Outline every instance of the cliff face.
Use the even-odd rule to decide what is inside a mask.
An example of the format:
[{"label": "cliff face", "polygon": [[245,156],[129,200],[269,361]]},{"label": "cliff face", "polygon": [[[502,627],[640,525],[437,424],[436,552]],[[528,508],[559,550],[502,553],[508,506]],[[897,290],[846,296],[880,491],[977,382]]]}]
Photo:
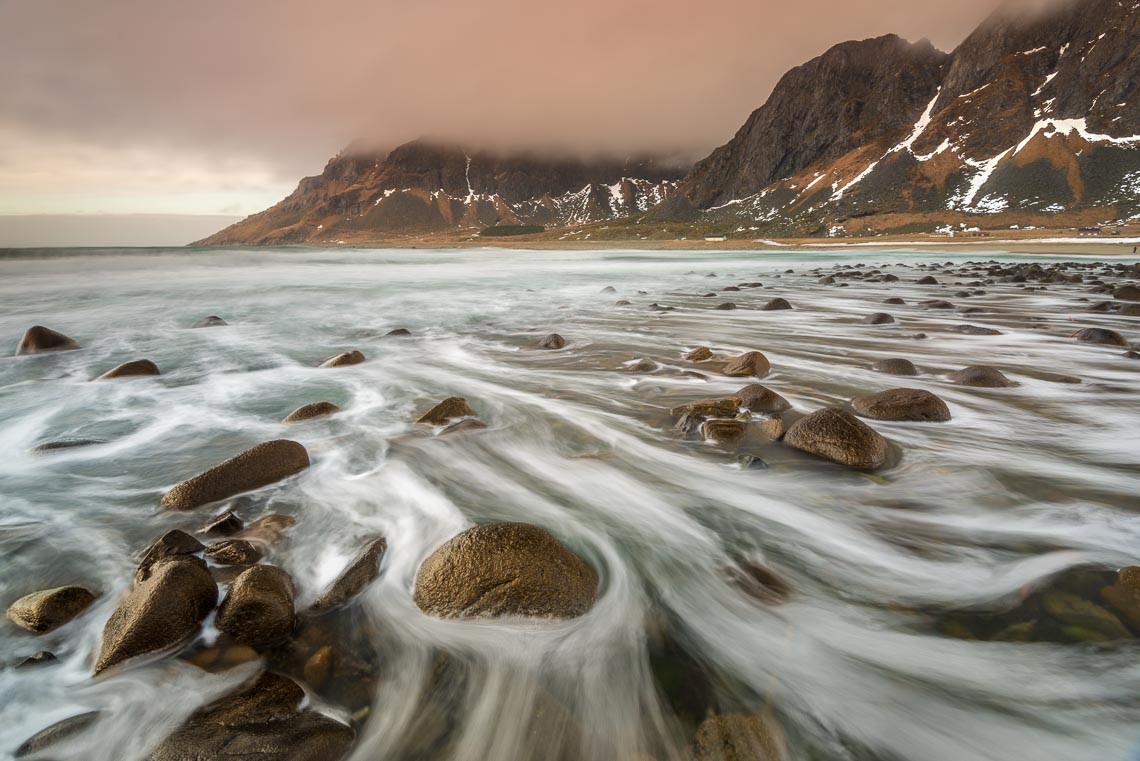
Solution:
[{"label": "cliff face", "polygon": [[500,224],[576,225],[634,215],[656,206],[670,193],[685,170],[646,159],[625,161],[552,159],[531,155],[502,156],[486,152],[468,152],[458,147],[418,141],[402,145],[386,155],[349,150],[331,160],[320,176],[304,178],[290,196],[266,211],[254,215],[200,242],[205,245],[262,245],[332,242],[345,237],[355,239],[372,234],[415,234],[487,227]]}]

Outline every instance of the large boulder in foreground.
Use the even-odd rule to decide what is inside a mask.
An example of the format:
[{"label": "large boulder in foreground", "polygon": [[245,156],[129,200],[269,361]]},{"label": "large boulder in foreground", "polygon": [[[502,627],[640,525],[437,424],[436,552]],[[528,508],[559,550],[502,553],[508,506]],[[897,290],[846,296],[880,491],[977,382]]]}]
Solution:
[{"label": "large boulder in foreground", "polygon": [[162,560],[153,566],[147,579],[135,585],[109,619],[104,627],[101,648],[94,668],[95,674],[135,656],[162,651],[184,642],[197,633],[202,622],[217,604],[217,587],[202,559],[190,556]]},{"label": "large boulder in foreground", "polygon": [[857,397],[852,402],[854,410],[859,416],[882,421],[944,422],[951,420],[950,410],[943,400],[931,392],[919,389],[900,388],[865,396]]},{"label": "large boulder in foreground", "polygon": [[16,355],[25,355],[76,350],[81,347],[75,340],[61,333],[42,326],[34,326],[27,330],[18,345]]},{"label": "large boulder in foreground", "polygon": [[880,434],[851,414],[838,408],[825,408],[800,419],[788,431],[784,440],[790,446],[836,463],[869,470],[877,469],[886,465],[889,449],[887,442]]},{"label": "large boulder in foreground", "polygon": [[36,592],[20,597],[7,608],[7,617],[14,623],[30,631],[37,633],[49,632],[66,623],[88,608],[96,598],[95,594],[81,586],[70,585]]},{"label": "large boulder in foreground", "polygon": [[771,368],[770,363],[766,356],[760,352],[753,351],[730,360],[723,370],[723,374],[732,377],[763,377],[769,373]]},{"label": "large boulder in foreground", "polygon": [[354,731],[348,726],[313,710],[301,710],[306,693],[299,685],[286,677],[265,672],[250,686],[199,710],[152,751],[148,761],[199,761],[203,759],[217,759],[221,761],[336,761],[346,755],[354,739]]},{"label": "large boulder in foreground", "polygon": [[178,485],[164,495],[161,501],[162,508],[177,510],[188,510],[277,482],[308,467],[310,463],[307,451],[300,443],[288,440],[275,440],[260,444]]},{"label": "large boulder in foreground", "polygon": [[379,567],[387,548],[386,538],[379,537],[370,541],[365,546],[317,600],[312,606],[312,610],[323,611],[338,607],[346,603],[358,594],[379,575]]},{"label": "large boulder in foreground", "polygon": [[294,602],[294,586],[289,574],[277,567],[265,565],[256,565],[249,568],[236,577],[218,611],[215,624],[219,630],[231,635],[240,643],[256,648],[268,646],[286,638],[292,632],[295,621]]},{"label": "large boulder in foreground", "polygon": [[152,361],[148,359],[139,359],[122,364],[97,377],[96,380],[110,380],[131,377],[136,377],[157,376],[161,374],[157,365]]},{"label": "large boulder in foreground", "polygon": [[711,715],[702,722],[698,728],[691,747],[691,756],[694,761],[785,761],[788,757],[785,740],[781,730],[774,720],[761,714],[731,714],[727,715]]},{"label": "large boulder in foreground", "polygon": [[477,617],[522,616],[553,618],[573,618],[585,613],[593,606],[598,590],[598,578],[594,569],[546,531],[533,525],[518,523],[493,523],[473,527],[452,538],[425,560],[417,573],[413,599],[423,612],[442,617]]}]

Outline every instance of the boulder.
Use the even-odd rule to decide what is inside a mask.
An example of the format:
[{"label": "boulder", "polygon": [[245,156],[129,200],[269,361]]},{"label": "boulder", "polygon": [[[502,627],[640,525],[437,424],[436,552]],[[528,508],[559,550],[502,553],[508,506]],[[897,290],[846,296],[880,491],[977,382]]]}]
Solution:
[{"label": "boulder", "polygon": [[70,585],[39,591],[23,596],[11,604],[7,610],[7,617],[20,627],[38,634],[49,632],[66,623],[88,608],[96,598],[95,594],[81,586]]},{"label": "boulder", "polygon": [[556,350],[564,348],[567,344],[567,342],[563,337],[556,333],[549,334],[538,342],[538,348],[552,350]]},{"label": "boulder", "polygon": [[737,415],[742,401],[736,397],[726,397],[698,401],[671,409],[672,417],[679,418],[691,413],[701,419],[713,417],[731,417]]},{"label": "boulder", "polygon": [[991,336],[1002,335],[1001,331],[995,329],[967,324],[956,326],[952,328],[953,332],[966,335]]},{"label": "boulder", "polygon": [[228,536],[242,531],[244,527],[244,523],[240,517],[235,514],[232,510],[227,510],[209,520],[197,533],[207,537],[215,537]]},{"label": "boulder", "polygon": [[887,313],[874,313],[862,319],[862,324],[869,325],[881,325],[894,324],[895,320],[893,316]]},{"label": "boulder", "polygon": [[770,364],[765,355],[760,352],[755,351],[744,354],[729,361],[723,370],[723,374],[732,377],[763,377],[770,372]]},{"label": "boulder", "polygon": [[916,283],[922,285],[936,285],[940,283],[934,276],[927,275],[917,280]]},{"label": "boulder", "polygon": [[379,576],[380,565],[387,548],[386,538],[379,537],[369,541],[349,564],[312,605],[314,611],[323,611],[342,606],[353,598]]},{"label": "boulder", "polygon": [[102,714],[98,711],[92,711],[72,716],[57,722],[38,732],[20,745],[14,752],[14,758],[21,759],[28,757],[43,758],[42,752],[61,743],[66,743],[82,733],[94,724]]},{"label": "boulder", "polygon": [[897,297],[892,297],[887,299],[882,303],[892,305],[904,305],[907,303],[904,299]]},{"label": "boulder", "polygon": [[874,362],[872,368],[877,371],[887,374],[899,376],[916,376],[919,374],[917,369],[911,361],[903,358],[889,358]]},{"label": "boulder", "polygon": [[129,377],[152,376],[156,376],[160,375],[160,371],[156,364],[148,359],[140,359],[125,363],[114,368],[99,376],[96,380],[109,380]]},{"label": "boulder", "polygon": [[194,477],[179,484],[162,497],[161,506],[167,509],[188,510],[280,481],[308,467],[310,463],[307,451],[301,444],[290,440],[275,440],[257,445]]},{"label": "boulder", "polygon": [[760,309],[763,311],[774,311],[789,310],[793,309],[792,305],[784,298],[773,298]]},{"label": "boulder", "polygon": [[570,618],[582,615],[592,607],[598,593],[598,577],[592,567],[543,529],[523,523],[492,523],[473,527],[452,538],[425,560],[418,571],[413,596],[418,607],[426,613],[442,617],[477,617],[522,616],[552,618]]},{"label": "boulder", "polygon": [[871,395],[856,397],[853,401],[853,408],[858,415],[875,420],[890,421],[943,422],[951,420],[950,410],[944,401],[931,392],[919,389],[900,388],[886,391]]},{"label": "boulder", "polygon": [[1129,344],[1126,338],[1118,332],[1112,330],[1101,328],[1085,328],[1075,334],[1075,338],[1080,342],[1119,347],[1128,348]]},{"label": "boulder", "polygon": [[93,670],[97,674],[126,660],[140,655],[162,651],[183,643],[197,633],[202,622],[216,606],[218,593],[217,587],[204,562],[197,557],[175,557],[162,560],[155,564],[145,581],[136,583],[111,616],[104,627],[100,651]]},{"label": "boulder", "polygon": [[384,338],[395,337],[407,337],[412,335],[411,331],[405,328],[396,328],[388,332],[383,336]]},{"label": "boulder", "polygon": [[1122,305],[1118,312],[1119,316],[1134,317],[1140,317],[1140,303],[1129,303]]},{"label": "boulder", "polygon": [[731,311],[737,309],[737,304],[730,302],[722,303],[715,307],[716,310],[725,311]]},{"label": "boulder", "polygon": [[778,413],[790,410],[792,406],[785,398],[768,388],[760,384],[749,384],[737,392],[736,396],[739,400],[739,406],[752,412]]},{"label": "boulder", "polygon": [[417,423],[432,425],[442,425],[454,419],[468,417],[474,417],[476,413],[467,403],[465,399],[460,397],[450,397],[436,405],[417,419]]},{"label": "boulder", "polygon": [[1101,597],[1110,606],[1129,624],[1135,629],[1140,630],[1140,567],[1133,566],[1123,568],[1118,571],[1116,580],[1113,585],[1104,587],[1101,591]]},{"label": "boulder", "polygon": [[953,309],[954,305],[950,302],[943,300],[935,300],[929,301],[922,302],[922,306],[927,309],[937,309],[941,310],[946,309]]},{"label": "boulder", "polygon": [[204,550],[204,545],[191,535],[179,529],[175,529],[167,532],[149,546],[144,552],[135,573],[136,582],[144,581],[149,577],[152,567],[162,560],[177,557],[192,556]]},{"label": "boulder", "polygon": [[15,667],[19,669],[32,668],[43,665],[58,662],[58,658],[52,652],[44,650],[36,653],[21,660]]},{"label": "boulder", "polygon": [[955,384],[965,386],[985,388],[1005,388],[1018,385],[1009,379],[999,370],[991,366],[981,365],[974,365],[952,373],[948,378]]},{"label": "boulder", "polygon": [[26,331],[19,344],[16,351],[16,355],[25,355],[76,350],[81,347],[76,341],[63,334],[42,326],[34,326]]},{"label": "boulder", "polygon": [[245,540],[227,540],[214,543],[205,548],[204,556],[220,565],[251,565],[257,563],[263,556],[263,552],[250,542]]},{"label": "boulder", "polygon": [[276,674],[262,673],[252,685],[199,710],[151,752],[148,761],[200,761],[206,759],[226,761],[337,761],[347,754],[354,739],[353,728],[313,710],[301,709],[306,693],[295,681]]},{"label": "boulder", "polygon": [[331,415],[341,411],[338,406],[330,402],[324,401],[307,404],[298,408],[285,417],[281,423],[290,424],[302,422],[317,418]]},{"label": "boulder", "polygon": [[267,565],[255,565],[244,571],[235,578],[225,598],[219,607],[216,622],[217,628],[233,637],[237,642],[257,648],[268,646],[285,639],[292,631],[295,622],[293,582],[288,574],[279,568]]},{"label": "boulder", "polygon": [[889,449],[887,442],[880,434],[848,412],[835,408],[825,408],[798,420],[788,431],[784,440],[790,446],[836,463],[864,469],[874,470],[886,466]]},{"label": "boulder", "polygon": [[362,352],[354,350],[332,356],[322,361],[319,366],[321,368],[336,368],[354,365],[363,363],[366,359]]},{"label": "boulder", "polygon": [[773,719],[761,714],[741,714],[719,715],[714,714],[703,720],[696,732],[690,751],[692,761],[786,761],[788,757],[785,740],[782,732]]},{"label": "boulder", "polygon": [[215,315],[210,315],[194,323],[191,327],[196,329],[212,327],[227,326],[228,324],[225,320],[220,317]]},{"label": "boulder", "polygon": [[105,440],[78,438],[65,438],[44,442],[33,447],[29,451],[34,454],[42,454],[62,450],[95,445],[107,443]]},{"label": "boulder", "polygon": [[684,359],[691,362],[703,362],[713,358],[713,352],[707,347],[700,346],[695,348],[684,355]]},{"label": "boulder", "polygon": [[1140,286],[1129,284],[1118,286],[1113,292],[1114,299],[1133,302],[1140,302]]},{"label": "boulder", "polygon": [[746,423],[739,420],[712,419],[704,421],[700,428],[702,439],[729,446],[737,445],[743,440],[746,434]]}]

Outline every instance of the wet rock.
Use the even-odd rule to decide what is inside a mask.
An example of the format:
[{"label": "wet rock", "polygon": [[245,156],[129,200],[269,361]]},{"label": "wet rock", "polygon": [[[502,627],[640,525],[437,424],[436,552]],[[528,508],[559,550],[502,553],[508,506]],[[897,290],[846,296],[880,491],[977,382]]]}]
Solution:
[{"label": "wet rock", "polygon": [[379,576],[379,569],[387,548],[386,538],[379,537],[369,541],[358,554],[312,605],[314,611],[324,611],[339,607],[348,602]]},{"label": "wet rock", "polygon": [[37,445],[28,451],[34,454],[42,454],[67,449],[96,445],[106,443],[106,440],[76,438],[66,438],[45,442]]},{"label": "wet rock", "polygon": [[698,728],[690,750],[693,761],[786,761],[788,757],[783,733],[773,719],[761,714],[731,714],[727,715],[711,715],[702,722]]},{"label": "wet rock", "polygon": [[263,552],[247,540],[227,540],[209,545],[204,551],[205,557],[220,565],[251,565],[258,562],[263,556]]},{"label": "wet rock", "polygon": [[728,302],[717,305],[715,308],[716,310],[725,311],[729,311],[737,309],[737,305],[735,303]]},{"label": "wet rock", "polygon": [[244,522],[232,511],[228,510],[210,519],[199,531],[200,534],[207,537],[213,537],[228,536],[242,531],[244,527]]},{"label": "wet rock", "polygon": [[887,313],[874,313],[862,319],[862,324],[869,325],[877,325],[894,324],[895,320],[893,316]]},{"label": "wet rock", "polygon": [[412,335],[411,331],[405,328],[397,328],[387,332],[383,337],[386,338],[392,338],[407,337]]},{"label": "wet rock", "polygon": [[178,485],[164,495],[161,501],[162,508],[175,510],[188,510],[280,481],[308,467],[310,463],[307,451],[300,443],[288,440],[275,440],[257,445],[218,465]]},{"label": "wet rock", "polygon": [[630,372],[645,373],[651,373],[656,371],[658,366],[655,362],[646,358],[641,358],[634,364],[628,368]]},{"label": "wet rock", "polygon": [[282,538],[287,530],[295,524],[295,519],[291,516],[279,513],[271,513],[261,517],[249,524],[241,537],[261,544],[270,545],[274,544]]},{"label": "wet rock", "polygon": [[466,433],[472,433],[478,431],[485,430],[489,427],[481,421],[473,418],[470,418],[452,423],[439,432],[438,436],[447,436]]},{"label": "wet rock", "polygon": [[893,297],[886,299],[883,303],[890,305],[904,305],[907,303],[904,299],[897,297]]},{"label": "wet rock", "polygon": [[744,438],[746,434],[746,425],[743,421],[733,420],[714,419],[705,421],[700,428],[701,434],[703,439],[728,446],[738,445]]},{"label": "wet rock", "polygon": [[773,298],[760,309],[763,311],[774,311],[789,310],[793,309],[792,305],[784,298]]},{"label": "wet rock", "polygon": [[770,603],[784,602],[790,594],[790,585],[781,577],[770,569],[751,560],[741,559],[728,569],[728,580],[747,594],[763,602]]},{"label": "wet rock", "polygon": [[341,411],[338,406],[330,402],[324,401],[307,404],[298,408],[285,417],[281,423],[290,424],[297,423],[331,415]]},{"label": "wet rock", "polygon": [[931,392],[919,389],[899,388],[871,395],[858,397],[853,400],[853,408],[858,415],[875,420],[889,421],[944,422],[951,420],[950,410],[944,401]]},{"label": "wet rock", "polygon": [[1102,589],[1100,594],[1103,600],[1136,630],[1140,630],[1140,567],[1133,566],[1123,568],[1118,571],[1115,583]]},{"label": "wet rock", "polygon": [[770,363],[766,356],[760,352],[753,351],[742,355],[729,361],[723,370],[723,374],[732,377],[763,377],[770,372]]},{"label": "wet rock", "polygon": [[136,582],[146,581],[154,565],[165,559],[177,557],[192,556],[204,550],[204,545],[191,535],[183,531],[176,529],[167,532],[149,546],[144,552],[135,573]]},{"label": "wet rock", "polygon": [[104,626],[101,647],[94,669],[95,674],[135,656],[162,651],[182,643],[197,633],[202,622],[217,604],[217,588],[204,562],[197,557],[176,557],[163,560],[155,564],[146,580],[136,583]]},{"label": "wet rock", "polygon": [[612,286],[605,286],[601,291],[601,293],[616,293],[616,289]]},{"label": "wet rock", "polygon": [[950,374],[949,379],[954,383],[958,385],[983,388],[1006,388],[1018,385],[1009,379],[999,369],[985,365],[973,365]]},{"label": "wet rock", "polygon": [[538,348],[552,350],[562,349],[567,345],[567,341],[563,337],[556,333],[552,333],[539,341]]},{"label": "wet rock", "polygon": [[34,326],[26,331],[18,345],[16,355],[27,355],[76,350],[81,347],[76,341],[63,334],[42,326]]},{"label": "wet rock", "polygon": [[886,440],[877,432],[848,412],[835,408],[825,408],[800,419],[788,431],[784,440],[790,446],[836,463],[864,469],[874,470],[886,465],[889,449]]},{"label": "wet rock", "polygon": [[1113,292],[1114,299],[1133,302],[1140,302],[1140,286],[1128,284],[1116,288]]},{"label": "wet rock", "polygon": [[49,632],[68,622],[88,608],[96,598],[95,594],[82,586],[71,585],[35,592],[21,597],[10,605],[7,610],[7,616],[12,622],[25,629],[40,634]]},{"label": "wet rock", "polygon": [[432,425],[442,425],[454,419],[468,417],[474,417],[476,413],[467,403],[465,399],[460,397],[449,397],[436,405],[417,419],[417,423]]},{"label": "wet rock", "polygon": [[707,347],[700,346],[695,348],[684,355],[684,357],[687,361],[694,362],[703,362],[713,358],[713,352]]},{"label": "wet rock", "polygon": [[1133,359],[1140,359],[1140,351],[1131,350],[1126,352],[1122,355],[1124,358]]},{"label": "wet rock", "polygon": [[922,302],[922,306],[927,309],[953,309],[954,305],[950,302],[942,300],[935,300],[931,301]]},{"label": "wet rock", "polygon": [[331,645],[324,645],[311,655],[304,665],[303,674],[306,682],[312,689],[320,690],[328,680],[333,670],[334,651]]},{"label": "wet rock", "polygon": [[35,734],[19,746],[14,753],[15,758],[20,759],[29,757],[44,758],[41,753],[60,743],[65,743],[79,735],[95,723],[102,713],[98,711],[92,711],[73,716],[55,723]]},{"label": "wet rock", "polygon": [[1112,330],[1100,328],[1085,328],[1075,334],[1076,340],[1080,342],[1119,347],[1128,348],[1129,344],[1126,338],[1121,334]]},{"label": "wet rock", "polygon": [[786,434],[786,425],[781,418],[776,417],[763,420],[757,423],[753,423],[750,430],[763,437],[771,441],[778,441],[784,438]]},{"label": "wet rock", "polygon": [[898,376],[916,376],[919,374],[917,369],[911,361],[903,358],[889,358],[874,362],[872,368],[877,371],[887,374]]},{"label": "wet rock", "polygon": [[752,412],[779,413],[789,410],[793,407],[785,398],[768,388],[760,384],[749,384],[737,392],[736,396],[739,400],[739,406]]},{"label": "wet rock", "polygon": [[699,429],[704,418],[692,411],[687,411],[680,416],[674,426],[674,430],[685,435],[690,434]]},{"label": "wet rock", "polygon": [[251,686],[224,698],[200,710],[153,750],[148,761],[254,761],[337,761],[346,755],[354,739],[354,732],[350,727],[312,710],[300,710],[305,694],[301,687],[287,677],[265,672]]},{"label": "wet rock", "polygon": [[295,622],[293,582],[286,572],[277,567],[265,565],[255,565],[244,571],[235,578],[225,598],[219,607],[216,622],[217,628],[233,637],[237,642],[256,648],[268,646],[286,638],[292,631]]},{"label": "wet rock", "polygon": [[366,359],[362,352],[354,350],[332,356],[322,361],[319,366],[321,368],[336,368],[350,366],[363,363]]},{"label": "wet rock", "polygon": [[417,574],[413,600],[427,614],[445,617],[492,617],[513,615],[535,617],[570,618],[582,615],[592,607],[598,592],[598,576],[591,567],[546,531],[533,525],[517,523],[494,523],[476,526],[461,533],[444,544],[423,562]]},{"label": "wet rock", "polygon": [[109,380],[130,377],[134,377],[157,376],[161,374],[159,369],[155,363],[148,359],[140,359],[125,363],[114,368],[99,376],[96,380]]},{"label": "wet rock", "polygon": [[40,651],[24,659],[17,664],[16,668],[20,669],[31,668],[52,663],[58,662],[58,659],[51,651]]},{"label": "wet rock", "polygon": [[631,302],[623,299],[624,300],[619,300],[615,302],[615,305],[620,306],[624,306],[631,305]]},{"label": "wet rock", "polygon": [[734,417],[740,409],[741,400],[736,397],[710,399],[694,402],[671,409],[672,417],[679,418],[689,414],[693,414],[702,420],[706,418],[717,417]]},{"label": "wet rock", "polygon": [[934,276],[927,275],[917,280],[916,283],[922,285],[936,285],[940,283]]},{"label": "wet rock", "polygon": [[1128,303],[1120,307],[1118,313],[1120,316],[1133,317],[1140,317],[1140,303]]},{"label": "wet rock", "polygon": [[194,323],[191,328],[196,329],[212,327],[227,326],[228,324],[225,320],[220,317],[215,315],[210,315]]},{"label": "wet rock", "polygon": [[1074,639],[1083,640],[1090,639],[1100,641],[1130,638],[1132,635],[1116,616],[1104,608],[1073,593],[1060,590],[1051,590],[1042,595],[1042,606],[1048,614],[1065,626],[1073,627],[1095,635],[1091,637],[1081,632],[1066,632]]},{"label": "wet rock", "polygon": [[966,335],[991,336],[1002,335],[1001,331],[995,329],[967,324],[955,326],[952,330],[954,332]]}]

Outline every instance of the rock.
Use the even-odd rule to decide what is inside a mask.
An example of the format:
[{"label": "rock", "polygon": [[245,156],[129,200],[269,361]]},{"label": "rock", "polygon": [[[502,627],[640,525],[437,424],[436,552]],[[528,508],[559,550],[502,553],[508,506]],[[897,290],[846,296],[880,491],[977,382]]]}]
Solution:
[{"label": "rock", "polygon": [[712,419],[702,423],[700,430],[703,439],[725,445],[732,446],[739,444],[744,438],[746,434],[746,425],[743,421],[735,420]]},{"label": "rock", "polygon": [[217,587],[203,561],[195,557],[176,557],[162,560],[154,565],[145,581],[136,583],[111,616],[104,627],[101,647],[94,669],[95,674],[133,657],[165,650],[184,642],[197,633],[201,623],[216,606],[218,593]]},{"label": "rock", "polygon": [[790,596],[791,588],[787,581],[769,569],[751,560],[741,559],[734,565],[727,569],[728,580],[747,594],[754,598],[766,603],[777,603],[785,601]]},{"label": "rock", "polygon": [[34,326],[26,331],[19,344],[16,351],[16,355],[25,355],[76,350],[81,347],[76,341],[63,334],[42,326]]},{"label": "rock", "polygon": [[735,303],[727,302],[719,305],[715,307],[716,310],[727,311],[737,310],[737,306]]},{"label": "rock", "polygon": [[763,377],[770,372],[770,364],[766,356],[756,351],[747,353],[729,361],[723,370],[723,374],[732,377]]},{"label": "rock", "polygon": [[617,293],[616,289],[612,286],[606,286],[599,292],[604,293]]},{"label": "rock", "polygon": [[227,540],[209,545],[204,552],[205,556],[219,565],[251,565],[258,562],[263,556],[262,551],[246,540]]},{"label": "rock", "polygon": [[305,661],[303,673],[306,683],[313,689],[320,690],[328,680],[332,672],[334,652],[331,645],[324,645]]},{"label": "rock", "polygon": [[922,302],[922,306],[927,309],[953,309],[954,305],[950,302],[942,300],[935,300],[931,301]]},{"label": "rock", "polygon": [[76,438],[66,438],[40,443],[28,451],[34,454],[42,454],[61,450],[103,444],[107,442],[103,440]]},{"label": "rock", "polygon": [[1129,344],[1126,338],[1118,332],[1112,330],[1100,328],[1085,328],[1074,334],[1077,341],[1081,342],[1128,348]]},{"label": "rock", "polygon": [[191,535],[183,531],[176,529],[167,532],[146,549],[136,569],[135,578],[136,582],[144,581],[149,577],[152,567],[160,561],[164,559],[194,555],[204,550],[204,545]]},{"label": "rock", "polygon": [[255,565],[244,571],[235,578],[225,598],[219,607],[216,622],[217,628],[233,637],[237,642],[256,648],[268,646],[284,639],[291,633],[295,622],[293,582],[286,572],[277,567],[265,565]]},{"label": "rock", "polygon": [[1116,616],[1104,608],[1073,593],[1060,590],[1050,590],[1042,595],[1042,606],[1049,615],[1063,624],[1094,632],[1101,636],[1091,638],[1098,640],[1128,639],[1132,635]]},{"label": "rock", "polygon": [[563,337],[556,333],[552,333],[541,340],[538,344],[538,348],[552,350],[556,350],[564,348],[567,344],[567,342]]},{"label": "rock", "polygon": [[793,309],[792,305],[784,298],[774,298],[765,304],[761,309],[763,311],[772,311],[789,310]]},{"label": "rock", "polygon": [[917,369],[913,363],[909,360],[901,358],[889,358],[874,362],[872,368],[876,371],[892,375],[901,376],[916,376],[919,374]]},{"label": "rock", "polygon": [[927,275],[921,278],[916,281],[917,284],[924,285],[935,285],[940,284],[938,280],[932,276]]},{"label": "rock", "polygon": [[476,413],[467,403],[465,399],[460,397],[450,397],[436,405],[417,419],[417,423],[432,425],[442,425],[454,419],[468,417],[474,417]]},{"label": "rock", "polygon": [[439,432],[438,436],[446,436],[458,434],[469,433],[487,429],[488,425],[474,418],[470,418],[452,423]]},{"label": "rock", "polygon": [[412,335],[411,331],[405,328],[396,328],[386,333],[383,337],[388,338],[407,337]]},{"label": "rock", "polygon": [[642,358],[628,368],[630,372],[645,373],[651,373],[656,371],[658,367],[656,363],[647,358]]},{"label": "rock", "polygon": [[273,673],[262,673],[251,686],[226,697],[198,711],[153,750],[148,761],[293,761],[337,761],[346,755],[354,739],[354,732],[350,727],[315,711],[300,709],[305,697],[304,689],[290,679]]},{"label": "rock", "polygon": [[631,305],[631,302],[627,300],[622,299],[615,302],[615,305],[620,306],[624,306]]},{"label": "rock", "polygon": [[753,423],[751,429],[770,441],[778,441],[784,438],[786,434],[786,426],[784,422],[781,418],[776,417],[763,420],[758,423]]},{"label": "rock", "polygon": [[995,329],[966,324],[964,325],[955,326],[952,330],[957,333],[968,335],[989,336],[1002,335],[1001,331]]},{"label": "rock", "polygon": [[210,519],[198,532],[203,536],[212,537],[228,536],[240,532],[244,527],[244,522],[232,511],[228,510]]},{"label": "rock", "polygon": [[147,359],[141,359],[125,363],[114,368],[99,376],[96,380],[109,380],[129,377],[152,376],[157,376],[161,374],[159,369],[155,363]]},{"label": "rock", "polygon": [[761,714],[741,714],[719,715],[714,714],[703,720],[696,732],[690,751],[693,761],[786,761],[788,757],[784,738],[782,732],[773,720]]},{"label": "rock", "polygon": [[38,634],[49,632],[68,622],[88,608],[96,598],[95,594],[81,586],[70,585],[36,592],[23,596],[11,604],[7,610],[7,617],[18,626]]},{"label": "rock", "polygon": [[887,299],[882,303],[892,305],[904,305],[907,303],[904,299],[897,297],[892,297]]},{"label": "rock", "polygon": [[204,318],[194,323],[191,328],[195,329],[212,327],[227,326],[228,324],[225,320],[220,317],[213,315]]},{"label": "rock", "polygon": [[312,605],[314,611],[324,611],[339,607],[352,599],[379,576],[379,568],[387,548],[386,538],[379,537],[370,541]]},{"label": "rock", "polygon": [[1140,359],[1140,351],[1131,350],[1126,352],[1122,355],[1124,358],[1135,359]]},{"label": "rock", "polygon": [[862,324],[869,325],[877,325],[894,324],[895,320],[893,316],[887,313],[874,313],[862,319]]},{"label": "rock", "polygon": [[736,396],[739,400],[739,406],[752,412],[778,413],[790,410],[792,406],[785,398],[768,388],[760,384],[749,384],[737,392]]},{"label": "rock", "polygon": [[322,361],[319,366],[321,368],[337,368],[359,364],[364,362],[366,358],[358,349],[353,351],[337,354]]},{"label": "rock", "polygon": [[701,419],[715,417],[732,417],[738,413],[741,402],[739,398],[733,397],[709,399],[690,403],[671,409],[672,417],[679,418],[691,413]]},{"label": "rock", "polygon": [[1102,589],[1101,594],[1102,599],[1127,621],[1135,629],[1140,630],[1140,567],[1133,566],[1123,568],[1118,571],[1115,583]]},{"label": "rock", "polygon": [[1124,305],[1119,309],[1118,313],[1120,316],[1133,317],[1140,317],[1140,303],[1129,303]]},{"label": "rock", "polygon": [[999,370],[991,366],[981,365],[974,365],[952,373],[948,378],[955,384],[965,386],[987,388],[1005,388],[1018,385],[1009,379]]},{"label": "rock", "polygon": [[53,724],[37,733],[20,745],[14,752],[14,757],[20,759],[32,756],[44,758],[40,753],[60,743],[64,743],[85,731],[102,715],[100,711],[92,711],[73,716]]},{"label": "rock", "polygon": [[1117,287],[1113,292],[1113,298],[1119,300],[1134,302],[1140,302],[1140,286],[1128,284]]},{"label": "rock", "polygon": [[288,440],[275,440],[257,445],[214,467],[178,485],[164,495],[160,503],[163,508],[177,510],[191,509],[280,481],[308,467],[310,463],[307,451],[300,443]]},{"label": "rock", "polygon": [[324,401],[307,404],[298,408],[285,417],[281,423],[290,424],[297,423],[334,414],[341,410],[338,406],[330,402]]},{"label": "rock", "polygon": [[886,464],[889,449],[886,440],[873,429],[848,412],[835,408],[825,408],[803,418],[791,426],[783,440],[792,447],[840,464],[871,470],[881,468]]},{"label": "rock", "polygon": [[703,362],[713,358],[713,352],[707,347],[700,346],[695,348],[684,355],[684,359],[691,362]]},{"label": "rock", "polygon": [[691,411],[687,411],[681,415],[674,426],[674,430],[683,434],[690,434],[699,428],[704,419],[703,417]]},{"label": "rock", "polygon": [[945,422],[951,420],[951,413],[945,402],[934,394],[928,391],[917,389],[899,388],[871,395],[858,397],[853,400],[854,411],[860,416],[876,420],[889,421],[937,422]]},{"label": "rock", "polygon": [[416,575],[414,602],[426,613],[442,617],[483,617],[516,616],[570,618],[582,615],[592,607],[598,592],[598,576],[592,568],[546,531],[533,525],[517,523],[493,523],[473,527],[452,538],[425,560]]},{"label": "rock", "polygon": [[16,665],[17,669],[31,668],[42,665],[58,662],[58,659],[51,651],[40,651],[32,655],[25,658]]}]

